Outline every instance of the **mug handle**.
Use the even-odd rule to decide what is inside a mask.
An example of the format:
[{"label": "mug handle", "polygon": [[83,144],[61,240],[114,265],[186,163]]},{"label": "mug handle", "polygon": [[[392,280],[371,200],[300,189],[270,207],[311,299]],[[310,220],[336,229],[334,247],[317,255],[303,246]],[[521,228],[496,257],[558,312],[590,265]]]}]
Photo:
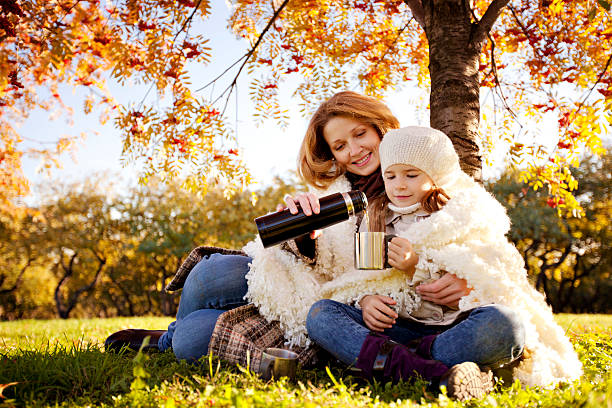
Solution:
[{"label": "mug handle", "polygon": [[263,379],[268,380],[272,379],[273,373],[273,368],[272,364],[274,360],[275,359],[264,358],[260,364],[260,375]]},{"label": "mug handle", "polygon": [[393,267],[388,263],[388,245],[391,240],[398,235],[392,234],[385,234],[384,245],[384,260],[385,258],[384,268],[389,268]]}]

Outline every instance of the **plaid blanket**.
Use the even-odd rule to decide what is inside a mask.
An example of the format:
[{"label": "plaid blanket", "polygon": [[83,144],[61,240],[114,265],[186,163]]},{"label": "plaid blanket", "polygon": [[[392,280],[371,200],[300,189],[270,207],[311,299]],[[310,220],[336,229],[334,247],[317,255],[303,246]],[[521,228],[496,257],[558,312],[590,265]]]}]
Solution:
[{"label": "plaid blanket", "polygon": [[[223,313],[216,322],[209,345],[209,352],[225,360],[245,367],[249,367],[252,372],[259,373],[263,351],[269,347],[283,348],[284,334],[279,325],[278,321],[269,322],[258,313],[257,309],[252,303]],[[315,363],[318,349],[315,345],[307,348],[296,348],[290,349],[298,354],[298,361],[303,367],[307,367]]]},{"label": "plaid blanket", "polygon": [[[222,313],[216,322],[209,345],[209,352],[224,360],[249,368],[256,373],[259,373],[260,365],[263,352],[266,348],[273,347],[284,348],[284,333],[280,328],[278,321],[269,322],[259,314],[257,309],[254,305],[250,304]],[[196,264],[204,257],[216,253],[227,255],[246,255],[243,251],[206,246],[199,246],[192,250],[188,256],[181,264],[172,280],[165,288],[166,292],[175,291],[182,288],[188,275]],[[317,353],[320,349],[314,345],[310,347],[293,349],[298,355],[298,360],[304,367],[315,364]]]},{"label": "plaid blanket", "polygon": [[175,291],[182,288],[189,274],[193,268],[203,257],[217,253],[225,255],[241,255],[246,256],[245,252],[238,250],[234,250],[208,246],[198,246],[192,250],[186,259],[182,262],[170,283],[165,287],[165,291],[168,292]]}]

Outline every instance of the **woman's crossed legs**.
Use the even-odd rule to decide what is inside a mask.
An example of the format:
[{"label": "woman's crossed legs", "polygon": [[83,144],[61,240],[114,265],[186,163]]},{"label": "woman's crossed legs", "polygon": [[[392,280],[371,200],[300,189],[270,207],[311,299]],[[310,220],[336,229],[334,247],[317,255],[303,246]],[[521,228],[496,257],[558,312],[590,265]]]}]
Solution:
[{"label": "woman's crossed legs", "polygon": [[178,359],[195,360],[208,353],[208,345],[217,319],[223,312],[246,304],[244,297],[247,291],[247,283],[245,276],[249,269],[250,258],[245,256],[214,254],[209,257],[203,258],[192,270],[186,280],[181,296],[176,320],[168,326],[168,331],[161,336],[158,342],[159,349],[163,351],[171,347]]}]

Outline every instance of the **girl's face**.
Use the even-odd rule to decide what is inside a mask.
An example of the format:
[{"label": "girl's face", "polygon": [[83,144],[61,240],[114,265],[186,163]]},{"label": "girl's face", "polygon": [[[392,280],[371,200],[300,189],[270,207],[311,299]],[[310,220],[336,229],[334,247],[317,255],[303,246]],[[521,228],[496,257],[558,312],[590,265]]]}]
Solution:
[{"label": "girl's face", "polygon": [[371,125],[363,123],[352,118],[341,116],[336,116],[329,120],[323,129],[323,135],[325,140],[328,144],[333,155],[337,162],[345,166],[348,171],[354,174],[364,176],[370,175],[379,167],[380,163],[378,152],[378,148],[381,140],[377,132]]},{"label": "girl's face", "polygon": [[427,192],[433,188],[433,183],[429,176],[419,169],[413,166],[402,164],[395,164],[388,167],[383,175],[386,194],[393,205],[400,207],[406,207],[420,202]]}]

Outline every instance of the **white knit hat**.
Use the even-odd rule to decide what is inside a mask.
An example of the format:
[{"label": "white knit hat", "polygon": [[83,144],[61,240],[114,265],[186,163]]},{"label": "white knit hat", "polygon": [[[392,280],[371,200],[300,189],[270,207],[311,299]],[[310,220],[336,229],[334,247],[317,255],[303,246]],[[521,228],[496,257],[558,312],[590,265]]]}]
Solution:
[{"label": "white knit hat", "polygon": [[379,151],[382,172],[384,173],[389,166],[396,164],[404,164],[416,167],[426,173],[438,187],[442,187],[455,179],[461,171],[458,156],[449,138],[441,131],[427,127],[411,126],[389,131],[384,136],[380,144]]}]

